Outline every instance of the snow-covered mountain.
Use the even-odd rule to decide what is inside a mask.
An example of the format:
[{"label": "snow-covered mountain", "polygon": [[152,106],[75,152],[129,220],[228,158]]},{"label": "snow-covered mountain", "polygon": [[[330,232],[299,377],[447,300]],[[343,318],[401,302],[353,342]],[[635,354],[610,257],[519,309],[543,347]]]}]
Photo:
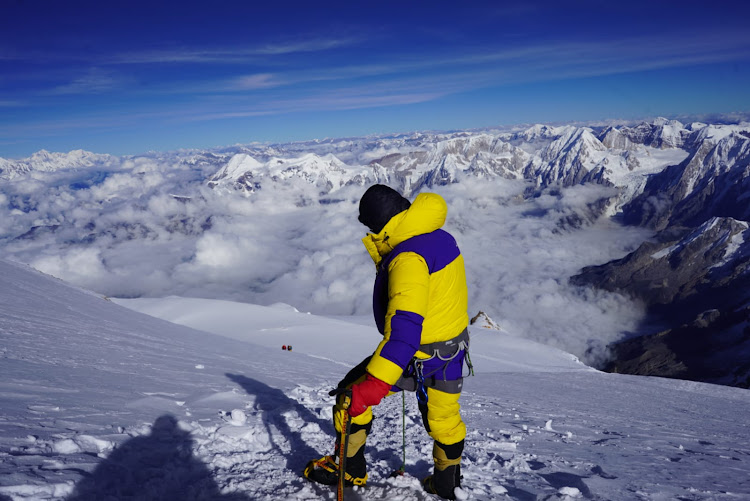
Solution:
[{"label": "snow-covered mountain", "polygon": [[695,134],[701,138],[695,145],[695,150],[684,161],[652,176],[647,183],[643,192],[625,206],[624,211],[626,221],[659,229],[669,226],[697,226],[714,216],[750,220],[750,129],[733,126],[711,126],[703,128]]},{"label": "snow-covered mountain", "polygon": [[603,163],[606,157],[607,148],[595,137],[590,129],[569,127],[561,136],[557,137],[547,146],[542,149],[537,160],[527,167],[525,177],[536,180],[537,187],[543,187],[559,184],[565,187],[581,184],[588,182],[609,183],[604,174]]},{"label": "snow-covered mountain", "polygon": [[[137,173],[138,167],[149,161],[186,167],[202,172],[202,182],[212,188],[231,189],[250,194],[273,184],[287,184],[296,180],[315,186],[321,194],[328,194],[351,184],[361,186],[376,182],[387,182],[409,196],[426,187],[431,188],[457,182],[463,177],[524,179],[538,189],[593,183],[615,186],[626,190],[634,179],[625,175],[641,170],[646,175],[677,163],[684,145],[715,139],[716,132],[726,127],[692,124],[695,130],[685,129],[679,122],[661,119],[633,127],[594,128],[571,126],[554,127],[538,125],[516,132],[463,132],[435,134],[421,133],[409,136],[377,137],[277,145],[227,148],[215,151],[176,152],[169,155],[154,153],[145,156],[120,158],[77,150],[66,154],[41,151],[26,159],[16,160],[0,159],[0,178],[14,179],[29,173],[53,172],[70,168],[94,170],[99,167]],[[743,126],[733,126],[738,134],[748,128]],[[674,155],[663,155],[662,150],[677,150]],[[624,203],[636,194],[629,193]]]},{"label": "snow-covered mountain", "polygon": [[[207,181],[211,187],[232,188],[245,193],[255,193],[264,183],[289,181],[299,177],[327,194],[351,183],[360,186],[377,182],[386,182],[410,196],[425,188],[432,188],[458,182],[464,177],[523,179],[539,190],[552,186],[565,187],[589,183],[625,188],[631,183],[623,183],[625,173],[646,169],[649,173],[681,160],[681,152],[671,156],[660,153],[666,149],[679,150],[684,142],[665,139],[671,131],[682,124],[658,120],[651,124],[643,124],[634,130],[609,128],[597,134],[593,128],[571,126],[553,127],[536,125],[522,131],[490,133],[486,132],[415,136],[407,139],[399,137],[391,142],[385,140],[336,142],[330,143],[328,152],[319,144],[309,145],[313,151],[289,158],[274,156],[263,150],[238,154]],[[612,139],[614,134],[621,134],[624,140],[619,142]],[[298,144],[287,155],[299,152]],[[373,156],[377,152],[383,152],[383,156]],[[687,136],[691,132],[680,128]],[[353,163],[343,163],[342,157]],[[280,154],[278,146],[273,153]]]},{"label": "snow-covered mountain", "polygon": [[332,154],[320,156],[311,152],[296,158],[271,157],[261,162],[248,154],[241,153],[233,156],[226,165],[208,179],[207,185],[214,189],[237,190],[248,195],[262,189],[265,182],[280,184],[300,182],[312,185],[322,194],[328,194],[350,184],[361,186],[379,181],[387,182],[387,176],[378,176],[378,169],[358,168],[348,166]]},{"label": "snow-covered mountain", "polygon": [[467,175],[489,180],[499,177],[507,179],[522,179],[522,170],[528,162],[529,155],[521,149],[505,141],[499,137],[486,134],[464,135],[438,141],[433,147],[427,150],[421,149],[402,154],[394,153],[373,161],[370,165],[376,166],[390,174],[390,182],[405,194],[414,194],[424,187],[433,188],[459,182],[462,176]]},{"label": "snow-covered mountain", "polygon": [[[301,313],[286,305],[264,306],[183,298],[123,301],[125,305],[184,324],[179,325],[131,311],[101,296],[0,259],[0,489],[0,500],[73,501],[112,499],[306,500],[335,498],[335,491],[303,480],[300,472],[309,458],[331,452],[333,441],[329,389],[377,344],[378,334],[368,321],[332,319]],[[583,365],[570,355],[501,330],[472,328],[472,357],[477,375],[466,379],[461,409],[468,428],[461,497],[478,500],[529,499],[581,500],[682,499],[736,500],[750,496],[746,472],[750,454],[745,421],[737,418],[750,413],[750,393],[740,389],[682,381],[601,373]],[[423,430],[413,394],[406,395],[406,475],[392,479],[389,474],[402,465],[402,399],[391,396],[375,409],[376,419],[366,453],[370,473],[367,488],[347,489],[347,497],[360,500],[393,499],[427,501],[433,498],[422,491],[418,480],[431,472],[431,439]],[[212,333],[186,327],[211,327]]]},{"label": "snow-covered mountain", "polygon": [[634,127],[609,128],[605,131],[603,141],[612,147],[625,149],[634,144],[638,144],[662,149],[681,148],[688,142],[692,131],[687,129],[679,121],[660,118],[650,123],[642,123]]},{"label": "snow-covered mountain", "polygon": [[[659,230],[654,242],[646,242],[636,251],[622,259],[584,270],[573,282],[581,284],[592,284],[607,290],[624,291],[644,301],[656,324],[653,335],[616,346],[612,369],[640,374],[664,375],[733,384],[750,388],[749,364],[750,348],[746,340],[750,332],[750,294],[750,254],[748,224],[750,220],[750,131],[743,125],[716,125],[694,124],[688,132],[684,130],[678,135],[689,150],[689,156],[682,161],[650,176],[641,193],[623,205],[622,215],[625,222]],[[678,144],[671,124],[670,137],[674,140],[660,144]]]},{"label": "snow-covered mountain", "polygon": [[66,153],[53,153],[42,150],[23,160],[9,160],[0,158],[0,179],[13,179],[38,172],[53,172],[68,169],[84,169],[99,166],[106,166],[116,161],[115,157],[93,153],[82,150],[76,150]]}]

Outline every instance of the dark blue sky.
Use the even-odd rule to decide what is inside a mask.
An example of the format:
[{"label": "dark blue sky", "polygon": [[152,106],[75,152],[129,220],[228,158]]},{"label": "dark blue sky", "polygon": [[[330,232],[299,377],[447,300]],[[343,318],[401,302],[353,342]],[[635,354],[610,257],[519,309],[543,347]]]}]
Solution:
[{"label": "dark blue sky", "polygon": [[183,2],[1,0],[0,7],[0,157],[22,157],[41,149],[64,151],[80,148],[103,153],[134,154],[152,150],[218,146],[256,141],[282,141],[395,132],[473,128],[520,123],[620,119],[750,111],[750,6],[744,2],[641,1],[621,2],[405,2],[286,2],[228,1]]}]

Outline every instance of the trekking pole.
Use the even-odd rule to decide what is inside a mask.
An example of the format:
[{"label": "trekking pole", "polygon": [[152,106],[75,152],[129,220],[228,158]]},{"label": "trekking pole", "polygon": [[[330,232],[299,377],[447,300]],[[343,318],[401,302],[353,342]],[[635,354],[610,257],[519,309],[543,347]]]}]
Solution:
[{"label": "trekking pole", "polygon": [[339,470],[337,493],[337,501],[344,501],[344,490],[346,471],[346,460],[351,423],[351,419],[348,412],[351,401],[352,393],[350,389],[343,392],[343,398],[342,402],[343,414],[341,426],[341,435],[338,452],[339,460],[338,470]]},{"label": "trekking pole", "polygon": [[406,422],[405,418],[406,416],[405,395],[405,391],[402,390],[402,436],[403,454],[403,458],[402,465],[400,469],[402,476],[405,470],[406,456]]},{"label": "trekking pole", "polygon": [[395,477],[404,475],[405,471],[406,455],[406,422],[405,418],[406,414],[405,397],[405,391],[402,390],[402,447],[403,455],[402,464],[400,468],[396,470],[391,473],[390,477]]}]

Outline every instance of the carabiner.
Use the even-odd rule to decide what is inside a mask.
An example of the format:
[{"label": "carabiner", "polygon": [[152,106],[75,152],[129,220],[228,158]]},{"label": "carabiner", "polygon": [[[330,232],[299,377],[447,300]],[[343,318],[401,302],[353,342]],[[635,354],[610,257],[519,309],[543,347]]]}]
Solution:
[{"label": "carabiner", "polygon": [[421,361],[416,361],[414,365],[417,380],[417,384],[416,393],[417,399],[420,404],[426,405],[428,401],[428,397],[425,385],[424,384],[423,365]]}]

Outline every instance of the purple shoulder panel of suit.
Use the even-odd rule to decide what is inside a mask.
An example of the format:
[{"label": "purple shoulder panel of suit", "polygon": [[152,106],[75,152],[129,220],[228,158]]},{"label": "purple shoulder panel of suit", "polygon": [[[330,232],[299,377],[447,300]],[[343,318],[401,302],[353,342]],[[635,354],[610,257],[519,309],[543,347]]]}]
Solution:
[{"label": "purple shoulder panel of suit", "polygon": [[392,258],[403,252],[413,252],[421,255],[427,264],[430,274],[434,273],[443,269],[456,259],[460,255],[460,251],[454,238],[446,231],[439,229],[430,233],[416,236],[409,239],[396,246],[391,253]]}]

